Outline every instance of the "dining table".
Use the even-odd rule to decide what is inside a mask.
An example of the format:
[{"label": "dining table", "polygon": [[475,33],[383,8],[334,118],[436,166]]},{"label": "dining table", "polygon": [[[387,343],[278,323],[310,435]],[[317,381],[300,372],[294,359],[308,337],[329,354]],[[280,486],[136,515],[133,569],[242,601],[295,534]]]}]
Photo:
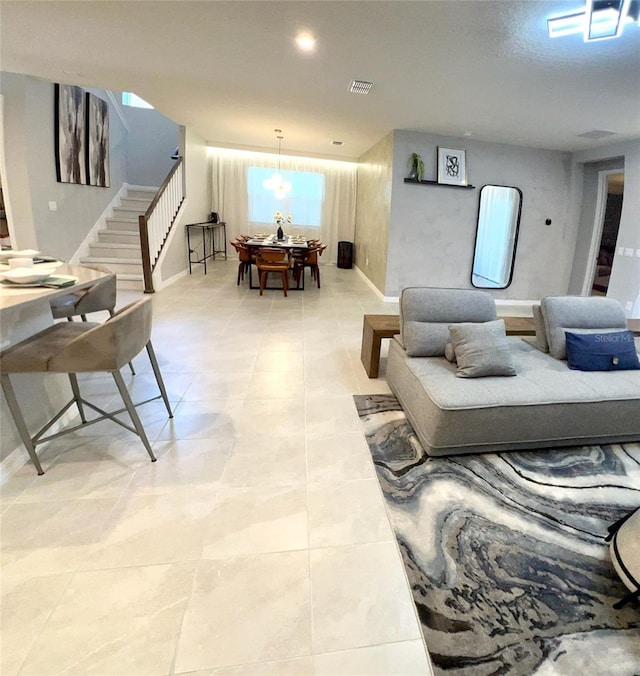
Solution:
[{"label": "dining table", "polygon": [[[265,234],[256,234],[244,242],[252,255],[261,248],[267,248],[276,249],[281,248],[286,250],[290,253],[296,251],[303,252],[309,249],[308,243],[305,237],[290,235],[286,235],[282,239],[278,239],[276,234]],[[249,289],[260,289],[259,285],[254,285],[252,275],[252,269],[253,265],[249,265]],[[304,267],[302,273],[302,283],[299,289],[295,286],[291,286],[289,290],[304,290]],[[265,287],[268,288],[281,288],[279,287]]]}]

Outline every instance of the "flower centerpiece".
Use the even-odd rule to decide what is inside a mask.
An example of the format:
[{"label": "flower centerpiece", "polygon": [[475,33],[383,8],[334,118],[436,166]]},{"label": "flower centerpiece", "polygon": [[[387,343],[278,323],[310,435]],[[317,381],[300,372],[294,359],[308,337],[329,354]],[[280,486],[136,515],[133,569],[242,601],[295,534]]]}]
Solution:
[{"label": "flower centerpiece", "polygon": [[276,237],[277,241],[282,241],[284,238],[284,233],[282,227],[283,224],[288,224],[292,222],[292,217],[293,216],[289,215],[285,218],[280,211],[276,211],[274,215],[274,219],[278,226]]},{"label": "flower centerpiece", "polygon": [[274,219],[275,221],[278,225],[289,224],[292,222],[292,217],[293,216],[289,215],[285,217],[283,215],[280,211],[276,211],[274,215]]}]

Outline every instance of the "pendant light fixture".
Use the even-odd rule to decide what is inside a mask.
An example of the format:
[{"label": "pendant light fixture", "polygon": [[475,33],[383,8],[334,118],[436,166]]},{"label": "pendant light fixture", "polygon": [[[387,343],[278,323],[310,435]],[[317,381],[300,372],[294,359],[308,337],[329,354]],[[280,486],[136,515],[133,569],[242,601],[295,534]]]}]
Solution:
[{"label": "pendant light fixture", "polygon": [[280,129],[275,129],[277,141],[278,141],[278,168],[277,172],[263,182],[263,187],[268,190],[274,192],[275,198],[280,200],[286,197],[287,193],[291,191],[292,186],[290,182],[284,181],[280,171],[281,144],[283,139]]}]

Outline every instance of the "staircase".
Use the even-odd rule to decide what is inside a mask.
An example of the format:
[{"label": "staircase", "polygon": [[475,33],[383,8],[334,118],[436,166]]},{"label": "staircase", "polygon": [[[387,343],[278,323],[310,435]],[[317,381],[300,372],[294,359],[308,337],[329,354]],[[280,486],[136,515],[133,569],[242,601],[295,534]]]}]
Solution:
[{"label": "staircase", "polygon": [[126,197],[121,198],[119,207],[113,208],[113,216],[106,219],[106,229],[98,230],[98,241],[89,244],[90,255],[81,258],[79,262],[89,264],[93,263],[104,265],[111,269],[117,276],[117,287],[123,289],[132,289],[141,290],[143,286],[143,277],[138,216],[144,214],[156,193],[157,188],[148,188],[128,189]]}]

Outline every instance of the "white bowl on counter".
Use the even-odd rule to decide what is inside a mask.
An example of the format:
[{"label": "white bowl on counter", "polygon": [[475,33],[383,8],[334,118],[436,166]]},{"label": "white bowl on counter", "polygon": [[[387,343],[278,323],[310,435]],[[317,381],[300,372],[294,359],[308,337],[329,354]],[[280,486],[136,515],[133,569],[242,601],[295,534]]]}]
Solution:
[{"label": "white bowl on counter", "polygon": [[52,275],[56,266],[40,266],[36,267],[28,267],[11,269],[1,273],[1,278],[16,284],[25,284],[42,282]]}]

